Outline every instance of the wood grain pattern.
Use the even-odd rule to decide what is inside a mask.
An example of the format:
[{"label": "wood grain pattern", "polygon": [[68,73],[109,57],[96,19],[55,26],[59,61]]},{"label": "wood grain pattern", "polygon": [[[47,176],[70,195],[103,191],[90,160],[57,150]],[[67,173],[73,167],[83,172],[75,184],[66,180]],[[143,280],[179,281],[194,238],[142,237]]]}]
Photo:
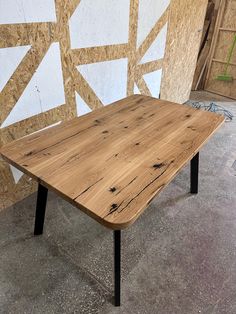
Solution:
[{"label": "wood grain pattern", "polygon": [[128,66],[127,87],[127,96],[133,95],[135,80],[135,71],[137,63],[137,52],[136,48],[137,42],[138,20],[138,14],[139,0],[131,0],[130,3],[130,8],[129,29],[129,47],[127,55],[128,59]]},{"label": "wood grain pattern", "polygon": [[3,158],[47,187],[54,190],[67,200],[107,227],[114,229],[125,228],[134,222],[157,193],[161,191],[173,178],[178,172],[198,151],[204,143],[224,121],[223,117],[213,113],[196,110],[188,106],[176,104],[140,95],[134,95],[81,117],[64,122],[59,125],[28,136],[2,147],[1,154]]},{"label": "wood grain pattern", "polygon": [[206,10],[207,8],[208,0],[200,0],[196,1],[188,0],[171,0],[170,8],[167,39],[166,48],[163,66],[163,77],[161,87],[161,98],[171,101],[182,103],[189,99],[190,92],[200,45]]},{"label": "wood grain pattern", "polygon": [[87,64],[91,63],[107,61],[116,59],[125,58],[127,57],[127,52],[129,48],[129,44],[116,44],[118,45],[113,45],[101,46],[85,48],[73,49],[71,49],[69,53],[70,53],[71,58],[74,65]]}]

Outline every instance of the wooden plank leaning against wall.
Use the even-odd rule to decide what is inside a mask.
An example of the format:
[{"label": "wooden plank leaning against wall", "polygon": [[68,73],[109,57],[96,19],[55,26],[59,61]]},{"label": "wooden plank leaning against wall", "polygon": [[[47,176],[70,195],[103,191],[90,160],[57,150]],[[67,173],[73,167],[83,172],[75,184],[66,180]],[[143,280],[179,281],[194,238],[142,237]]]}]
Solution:
[{"label": "wooden plank leaning against wall", "polygon": [[[0,95],[0,122],[2,122],[20,96],[51,43],[56,41],[60,43],[66,103],[60,106],[11,125],[5,128],[0,129],[0,146],[13,140],[34,132],[58,122],[69,119],[76,115],[75,92],[76,90],[92,110],[101,107],[102,103],[79,72],[75,70],[78,64],[104,61],[128,57],[128,72],[127,95],[132,95],[135,82],[143,94],[151,95],[143,79],[143,75],[161,68],[163,69],[163,76],[161,90],[161,98],[181,103],[185,102],[189,97],[193,75],[197,58],[207,3],[207,0],[172,0],[169,8],[158,21],[141,46],[137,50],[135,45],[137,32],[139,0],[130,0],[130,21],[129,40],[127,44],[76,49],[70,50],[68,21],[81,0],[55,0],[57,23],[51,22],[20,24],[0,24],[0,48],[24,45],[33,45],[30,49]],[[13,204],[35,191],[36,186],[26,175],[22,176],[17,185],[14,181],[8,164],[0,159],[0,210]],[[167,37],[166,52],[164,59],[143,64],[139,64],[140,60],[155,39],[160,28],[169,20],[169,28]]]},{"label": "wooden plank leaning against wall", "polygon": [[231,58],[228,69],[228,73],[234,78],[232,81],[224,81],[216,79],[218,75],[222,75],[224,73],[230,48],[231,48],[233,41],[235,35],[236,37],[236,0],[221,0],[214,35],[214,39],[212,43],[210,54],[210,61],[204,89],[208,91],[212,92],[231,98],[236,99],[236,47]]},{"label": "wooden plank leaning against wall", "polygon": [[192,85],[192,90],[201,90],[203,89],[206,77],[207,70],[209,62],[209,55],[211,47],[213,36],[219,5],[215,0],[209,0],[205,19],[203,30],[198,58]]},{"label": "wooden plank leaning against wall", "polygon": [[190,94],[194,73],[196,66],[197,58],[201,39],[208,0],[199,0],[195,1],[189,0],[172,0],[170,9],[169,32],[167,40],[166,53],[164,60],[162,88],[161,91],[161,98],[171,101],[182,103],[188,100]]}]

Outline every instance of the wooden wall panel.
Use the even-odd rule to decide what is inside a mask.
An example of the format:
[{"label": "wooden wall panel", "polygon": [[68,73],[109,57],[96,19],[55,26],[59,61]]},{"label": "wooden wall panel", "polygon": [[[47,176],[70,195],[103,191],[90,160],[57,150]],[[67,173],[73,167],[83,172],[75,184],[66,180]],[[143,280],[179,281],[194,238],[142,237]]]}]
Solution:
[{"label": "wooden wall panel", "polygon": [[224,28],[235,30],[236,28],[236,1],[234,0],[223,0],[226,2],[224,16],[222,20],[221,27]]},{"label": "wooden wall panel", "polygon": [[[207,90],[223,95],[227,95],[234,99],[236,99],[236,85],[235,81],[233,82],[227,82],[216,80],[216,78],[219,74],[224,73],[224,68],[225,64],[223,63],[217,62],[213,62],[210,69],[209,76],[210,78],[207,83]],[[229,66],[229,73],[233,73],[235,78],[236,76],[236,66]]]},{"label": "wooden wall panel", "polygon": [[201,37],[208,0],[200,0],[196,1],[188,0],[172,0],[169,18],[169,27],[167,43],[163,69],[163,75],[161,93],[161,98],[182,103],[188,100],[190,94],[194,72],[195,70]]},{"label": "wooden wall panel", "polygon": [[210,62],[205,85],[205,90],[218,94],[231,98],[236,99],[236,47],[234,50],[232,57],[230,61],[230,65],[228,69],[228,74],[234,78],[231,82],[224,81],[220,81],[216,79],[218,76],[224,74],[228,56],[230,50],[235,36],[236,36],[236,0],[221,0],[217,20],[216,27],[214,35],[215,39],[212,44],[210,58]]},{"label": "wooden wall panel", "polygon": [[[124,58],[128,59],[127,82],[127,95],[133,95],[135,85],[142,94],[152,95],[151,90],[144,78],[145,75],[164,68],[164,75],[161,93],[162,97],[168,99],[179,102],[187,100],[190,90],[201,33],[207,0],[199,0],[196,4],[189,0],[172,0],[169,7],[164,10],[139,47],[137,41],[140,1],[146,0],[126,0],[130,2],[129,19],[128,42],[119,44],[71,49],[70,29],[69,24],[73,14],[83,0],[55,0],[56,22],[52,22],[12,24],[0,24],[0,48],[15,47],[26,45],[32,45],[14,72],[0,94],[0,147],[13,140],[32,133],[61,121],[70,119],[77,115],[76,92],[92,111],[104,105],[96,92],[76,67],[80,65],[84,65],[115,60]],[[1,127],[1,125],[19,100],[43,58],[48,51],[51,43],[59,42],[65,98],[65,103],[61,104],[56,107],[16,122],[5,127]],[[12,171],[4,161],[0,160],[0,209],[7,207],[35,191],[36,185],[24,174],[16,183]],[[166,22],[170,24],[168,33],[167,50],[165,58],[155,59],[145,63],[140,62],[156,39]],[[160,0],[167,4],[169,0]]]},{"label": "wooden wall panel", "polygon": [[[236,34],[236,29],[235,27],[235,32],[226,32],[222,31],[220,32],[218,37],[218,41],[216,44],[215,52],[214,55],[214,59],[216,59],[225,62],[225,61],[227,58],[228,52],[232,44],[234,37]],[[231,59],[231,63],[232,63],[236,64],[236,52],[232,55]]]}]

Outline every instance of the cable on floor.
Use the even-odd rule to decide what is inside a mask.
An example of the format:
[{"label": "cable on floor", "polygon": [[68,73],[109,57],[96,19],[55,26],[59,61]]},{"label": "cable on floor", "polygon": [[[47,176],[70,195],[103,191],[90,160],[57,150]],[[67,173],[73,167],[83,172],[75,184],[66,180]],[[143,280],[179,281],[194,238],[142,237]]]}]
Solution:
[{"label": "cable on floor", "polygon": [[202,109],[202,110],[214,112],[220,114],[224,116],[226,120],[224,121],[229,122],[231,122],[232,121],[234,116],[233,115],[230,111],[226,109],[221,106],[216,104],[217,103],[212,102],[208,104],[202,103],[204,102],[192,101],[188,101],[184,104],[189,105],[196,109]]}]

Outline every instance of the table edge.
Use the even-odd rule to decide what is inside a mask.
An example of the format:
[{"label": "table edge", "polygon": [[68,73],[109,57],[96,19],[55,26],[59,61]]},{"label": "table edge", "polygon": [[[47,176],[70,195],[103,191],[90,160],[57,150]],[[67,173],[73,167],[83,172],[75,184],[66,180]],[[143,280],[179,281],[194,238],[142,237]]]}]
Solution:
[{"label": "table edge", "polygon": [[58,190],[54,187],[49,184],[39,177],[36,176],[30,172],[25,168],[19,165],[5,155],[2,150],[7,144],[3,146],[0,150],[0,156],[2,156],[3,160],[10,164],[30,177],[50,190],[54,191],[58,195],[83,212],[87,215],[96,220],[96,221],[110,229],[117,230],[124,229],[128,227],[133,224],[148,206],[153,199],[157,196],[162,189],[167,187],[168,185],[189,161],[193,158],[195,154],[197,154],[202,147],[214,134],[222,125],[226,119],[224,117],[219,115],[219,122],[217,126],[201,144],[188,158],[182,167],[178,170],[176,172],[168,183],[164,187],[159,190],[157,190],[153,197],[148,201],[144,207],[139,210],[134,217],[124,222],[118,223],[110,222],[102,217],[97,215],[89,209],[82,205],[76,202],[65,194]]}]

